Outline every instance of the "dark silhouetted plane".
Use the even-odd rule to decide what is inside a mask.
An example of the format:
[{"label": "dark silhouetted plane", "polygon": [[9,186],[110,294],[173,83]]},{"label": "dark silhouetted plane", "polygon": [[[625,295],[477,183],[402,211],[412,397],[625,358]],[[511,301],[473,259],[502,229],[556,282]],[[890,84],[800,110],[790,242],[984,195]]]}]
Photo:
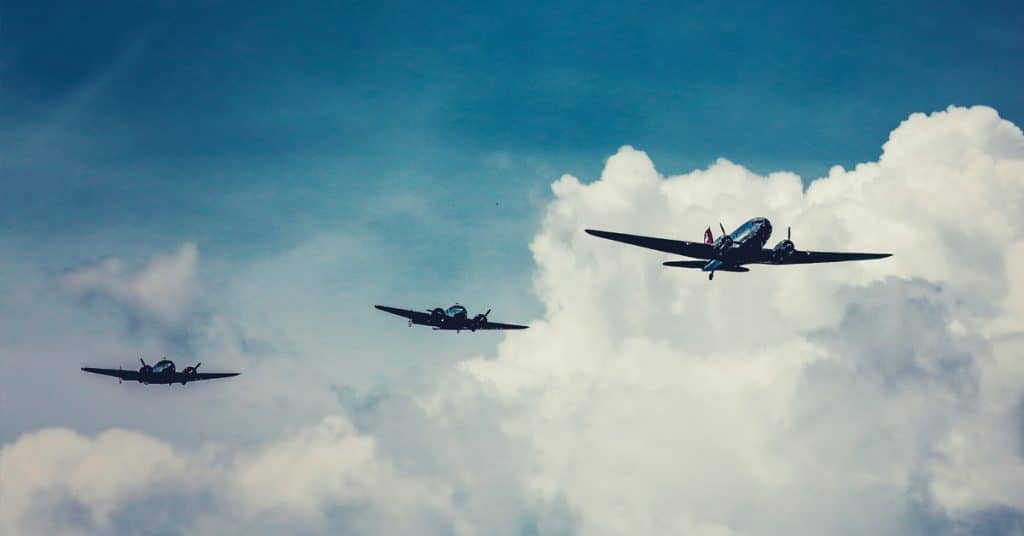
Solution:
[{"label": "dark silhouetted plane", "polygon": [[706,231],[704,243],[690,242],[588,229],[587,233],[598,237],[697,259],[696,261],[665,261],[664,266],[698,269],[709,273],[709,280],[713,278],[715,271],[742,272],[750,271],[743,265],[752,264],[785,265],[826,263],[887,258],[891,253],[865,253],[802,251],[796,249],[787,227],[787,238],[781,241],[771,249],[763,248],[772,234],[772,226],[768,219],[760,217],[749,220],[731,233],[726,234],[721,223],[722,235],[715,239],[709,227]]},{"label": "dark silhouetted plane", "polygon": [[180,383],[184,385],[188,382],[231,377],[239,375],[241,373],[201,373],[197,371],[201,363],[186,367],[180,372],[176,371],[175,365],[172,361],[164,359],[152,366],[148,365],[140,358],[141,366],[138,370],[108,369],[84,367],[80,370],[91,373],[117,377],[120,384],[122,380],[135,381],[145,384],[167,384]]},{"label": "dark silhouetted plane", "polygon": [[464,330],[472,331],[481,330],[511,330],[526,329],[528,326],[492,322],[488,320],[489,310],[472,318],[469,318],[466,308],[459,304],[455,304],[446,310],[441,308],[428,309],[424,312],[379,305],[375,305],[376,309],[407,318],[410,326],[414,324],[431,326],[436,330],[453,330],[458,332]]}]

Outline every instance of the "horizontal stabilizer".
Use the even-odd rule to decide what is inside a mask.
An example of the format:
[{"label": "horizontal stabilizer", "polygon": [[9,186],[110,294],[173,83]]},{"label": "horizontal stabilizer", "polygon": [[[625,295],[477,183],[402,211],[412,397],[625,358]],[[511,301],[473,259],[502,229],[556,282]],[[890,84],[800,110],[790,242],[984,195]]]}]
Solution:
[{"label": "horizontal stabilizer", "polygon": [[[707,263],[706,261],[669,261],[663,263],[664,266],[685,268],[698,269],[703,269]],[[740,266],[721,265],[714,269],[717,271],[734,272],[748,272],[750,269]]]}]

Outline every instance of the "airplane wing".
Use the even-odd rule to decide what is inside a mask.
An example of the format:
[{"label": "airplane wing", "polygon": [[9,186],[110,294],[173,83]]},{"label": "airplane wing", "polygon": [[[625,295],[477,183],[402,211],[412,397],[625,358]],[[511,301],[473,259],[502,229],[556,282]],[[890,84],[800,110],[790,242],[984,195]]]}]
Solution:
[{"label": "airplane wing", "polygon": [[186,381],[194,381],[215,379],[222,378],[232,377],[240,375],[240,373],[197,373],[195,374],[187,375]]},{"label": "airplane wing", "polygon": [[476,329],[483,330],[514,330],[527,329],[528,326],[519,325],[493,322],[488,321],[488,322],[482,324]]},{"label": "airplane wing", "polygon": [[[665,266],[696,269],[702,269],[708,262],[705,261],[700,260],[696,261],[669,261],[661,263]],[[749,272],[750,270],[742,266],[734,265],[727,265],[723,264],[716,268],[716,271],[737,272]]]},{"label": "airplane wing", "polygon": [[379,305],[375,305],[376,309],[396,315],[406,318],[417,324],[429,324],[430,314],[426,312],[416,311],[405,309]]},{"label": "airplane wing", "polygon": [[588,229],[585,231],[591,235],[610,240],[617,241],[650,249],[681,255],[693,258],[709,260],[714,256],[714,247],[709,244],[660,238]]},{"label": "airplane wing", "polygon": [[[892,255],[891,253],[870,253],[848,252],[832,252],[802,251],[798,250],[793,252],[790,256],[778,262],[769,261],[770,264],[788,265],[797,264],[808,264],[857,261],[886,258]],[[767,252],[770,259],[770,250],[763,250]]]},{"label": "airplane wing", "polygon": [[84,367],[80,370],[91,373],[116,377],[122,380],[137,381],[139,376],[139,372],[134,370],[112,369],[107,369],[87,367]]}]

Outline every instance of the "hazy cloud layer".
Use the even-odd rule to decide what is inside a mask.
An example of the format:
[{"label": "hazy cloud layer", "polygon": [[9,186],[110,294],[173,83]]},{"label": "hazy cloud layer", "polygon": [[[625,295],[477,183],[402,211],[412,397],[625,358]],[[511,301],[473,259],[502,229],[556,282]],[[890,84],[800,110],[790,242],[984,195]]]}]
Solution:
[{"label": "hazy cloud layer", "polygon": [[[663,177],[644,153],[626,146],[608,160],[600,179],[589,184],[565,175],[551,186],[554,196],[531,246],[536,264],[534,288],[546,311],[527,331],[508,335],[494,355],[481,355],[362,399],[343,389],[346,411],[244,446],[209,441],[178,448],[145,434],[114,429],[89,437],[58,427],[26,433],[1,450],[0,526],[13,533],[140,532],[147,515],[169,532],[269,532],[298,527],[313,532],[399,533],[774,534],[884,534],[1024,531],[1024,361],[1024,221],[1024,134],[987,107],[913,115],[893,131],[878,161],[832,171],[805,189],[793,173],[757,174],[726,160],[684,175]],[[584,235],[588,227],[698,240],[706,226],[735,226],[751,216],[769,217],[778,241],[790,224],[797,248],[894,252],[894,257],[878,261],[807,267],[755,267],[747,274],[719,274],[712,283],[700,272],[663,268],[669,256]],[[162,321],[172,321],[188,307],[177,299],[194,275],[195,252],[182,251],[136,272],[102,264],[68,274],[64,284],[79,294],[94,292]],[[299,376],[289,394],[313,398],[318,378]],[[97,477],[127,458],[134,476]],[[273,393],[277,375],[259,377]],[[167,509],[188,507],[180,519]]]},{"label": "hazy cloud layer", "polygon": [[188,321],[198,295],[197,265],[198,253],[195,244],[187,243],[170,253],[155,254],[145,265],[133,270],[122,259],[110,258],[68,271],[62,278],[61,283],[69,293],[86,300],[101,300],[108,301],[118,306],[132,324],[153,323],[164,329],[179,329]]}]

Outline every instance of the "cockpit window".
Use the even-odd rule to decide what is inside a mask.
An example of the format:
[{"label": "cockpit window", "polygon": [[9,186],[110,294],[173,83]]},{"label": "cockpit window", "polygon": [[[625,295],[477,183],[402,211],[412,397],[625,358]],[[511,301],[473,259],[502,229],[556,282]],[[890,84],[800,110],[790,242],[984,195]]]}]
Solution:
[{"label": "cockpit window", "polygon": [[754,225],[754,221],[748,221],[742,225],[735,231],[732,234],[732,238],[737,241],[743,239],[752,232]]},{"label": "cockpit window", "polygon": [[466,309],[462,306],[456,305],[449,308],[446,313],[448,316],[452,317],[456,316],[460,314],[466,314]]},{"label": "cockpit window", "polygon": [[163,371],[169,370],[174,371],[175,367],[174,363],[168,360],[162,360],[153,366],[153,372],[156,373],[165,372]]}]

